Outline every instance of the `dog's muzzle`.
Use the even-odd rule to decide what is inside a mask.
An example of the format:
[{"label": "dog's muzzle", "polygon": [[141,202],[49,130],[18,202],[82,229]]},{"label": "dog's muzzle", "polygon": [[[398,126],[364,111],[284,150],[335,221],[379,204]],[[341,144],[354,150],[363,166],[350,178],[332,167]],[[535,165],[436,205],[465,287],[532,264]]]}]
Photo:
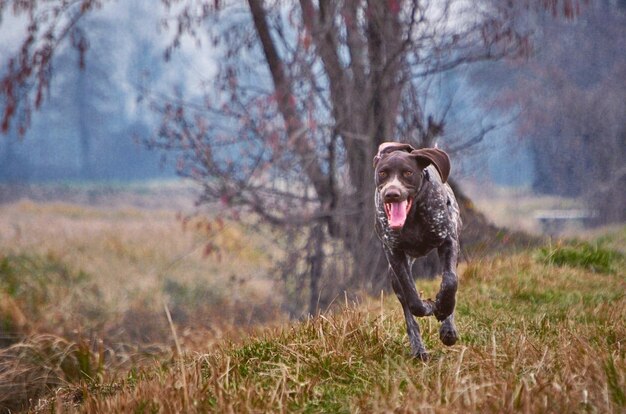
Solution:
[{"label": "dog's muzzle", "polygon": [[413,199],[410,197],[400,189],[395,187],[387,187],[382,190],[381,194],[384,208],[390,228],[394,230],[399,230],[404,226],[409,211],[410,211]]}]

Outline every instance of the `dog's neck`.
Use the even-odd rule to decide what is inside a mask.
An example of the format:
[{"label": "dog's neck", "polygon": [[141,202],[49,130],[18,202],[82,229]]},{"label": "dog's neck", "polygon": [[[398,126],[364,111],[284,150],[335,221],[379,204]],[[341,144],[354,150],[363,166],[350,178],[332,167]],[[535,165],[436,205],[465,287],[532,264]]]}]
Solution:
[{"label": "dog's neck", "polygon": [[414,198],[418,198],[422,193],[425,187],[425,183],[430,181],[430,175],[426,167],[422,171],[422,177],[419,188],[418,189],[416,193],[416,197]]}]

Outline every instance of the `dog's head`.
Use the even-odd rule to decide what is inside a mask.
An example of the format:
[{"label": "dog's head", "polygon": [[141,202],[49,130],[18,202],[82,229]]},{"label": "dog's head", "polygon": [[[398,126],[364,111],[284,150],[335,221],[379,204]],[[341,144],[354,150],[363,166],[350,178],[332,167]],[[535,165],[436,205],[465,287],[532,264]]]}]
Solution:
[{"label": "dog's head", "polygon": [[374,158],[374,164],[377,189],[381,195],[390,228],[398,230],[403,227],[416,195],[422,183],[423,171],[427,166],[432,164],[440,174],[443,183],[447,180],[450,170],[450,163],[448,155],[443,151],[435,148],[419,149],[414,149],[411,145],[391,142],[386,142],[379,146],[378,152]]}]

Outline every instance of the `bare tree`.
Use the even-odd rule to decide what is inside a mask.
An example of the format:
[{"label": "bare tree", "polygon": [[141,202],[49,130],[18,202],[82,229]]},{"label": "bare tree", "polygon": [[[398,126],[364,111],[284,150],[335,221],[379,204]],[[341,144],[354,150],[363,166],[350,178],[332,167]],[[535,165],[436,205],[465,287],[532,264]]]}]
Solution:
[{"label": "bare tree", "polygon": [[[172,12],[163,23],[177,28],[166,58],[175,58],[175,50],[185,36],[211,42],[213,51],[219,53],[217,77],[208,80],[202,102],[189,102],[182,94],[165,98],[147,95],[163,121],[149,144],[177,153],[180,173],[198,180],[204,187],[203,202],[219,201],[234,214],[251,212],[284,231],[301,231],[303,235],[291,237],[292,245],[308,247],[308,266],[293,260],[292,271],[306,267],[311,278],[309,303],[312,311],[325,258],[331,253],[320,246],[324,240],[337,240],[345,264],[343,284],[351,283],[374,291],[383,287],[386,264],[372,230],[374,219],[371,162],[379,143],[389,140],[406,141],[418,147],[435,145],[444,130],[445,120],[427,112],[423,102],[426,84],[431,76],[474,62],[527,55],[530,48],[528,29],[518,21],[527,5],[543,4],[573,5],[573,0],[547,2],[499,2],[372,0],[273,2],[257,0],[242,2],[163,0]],[[44,2],[30,1],[15,2],[13,8],[27,13],[32,25],[17,57],[10,61],[2,82],[1,94],[5,102],[3,124],[5,131],[20,103],[26,113],[39,105],[48,82],[54,50],[62,40],[75,30],[77,20],[101,2],[85,0]],[[301,243],[310,237],[318,242]]]},{"label": "bare tree", "polygon": [[[371,164],[376,149],[381,142],[394,139],[412,142],[415,146],[432,146],[443,133],[444,120],[425,113],[422,105],[423,85],[430,76],[468,63],[526,53],[527,34],[516,32],[512,21],[503,22],[503,10],[486,6],[483,10],[465,10],[462,2],[381,2],[377,1],[313,2],[304,0],[292,8],[269,7],[258,0],[249,0],[249,13],[252,20],[235,21],[226,31],[221,26],[213,36],[216,42],[224,41],[224,31],[231,34],[225,45],[228,57],[219,70],[223,77],[217,89],[227,91],[227,98],[209,93],[210,101],[203,107],[193,108],[183,103],[161,107],[164,117],[157,143],[166,148],[179,150],[185,158],[183,171],[204,183],[206,200],[223,199],[230,207],[250,209],[271,223],[284,227],[309,228],[316,239],[322,222],[330,237],[340,240],[351,258],[350,276],[343,283],[360,284],[372,290],[380,289],[387,281],[382,277],[386,265],[372,231],[373,216]],[[263,54],[251,56],[248,70],[266,66],[272,83],[262,88],[247,81],[243,56],[250,47],[253,54],[258,46]],[[189,6],[178,17],[181,36],[198,28]],[[318,297],[315,286],[322,253],[318,252],[310,267],[311,285],[311,307]],[[237,127],[216,135],[214,114],[237,120]],[[225,9],[205,11],[198,21],[227,19],[215,15],[237,12]]]}]

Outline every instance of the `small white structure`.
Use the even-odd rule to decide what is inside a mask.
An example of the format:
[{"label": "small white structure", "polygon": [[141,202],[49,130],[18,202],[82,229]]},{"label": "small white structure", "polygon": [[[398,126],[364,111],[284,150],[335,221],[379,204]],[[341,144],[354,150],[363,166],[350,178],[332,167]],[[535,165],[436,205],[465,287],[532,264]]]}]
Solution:
[{"label": "small white structure", "polygon": [[573,224],[578,226],[583,225],[588,221],[596,217],[597,213],[593,211],[578,209],[548,209],[546,210],[537,210],[534,214],[534,218],[539,221],[543,232],[552,236],[560,234],[568,225]]}]

